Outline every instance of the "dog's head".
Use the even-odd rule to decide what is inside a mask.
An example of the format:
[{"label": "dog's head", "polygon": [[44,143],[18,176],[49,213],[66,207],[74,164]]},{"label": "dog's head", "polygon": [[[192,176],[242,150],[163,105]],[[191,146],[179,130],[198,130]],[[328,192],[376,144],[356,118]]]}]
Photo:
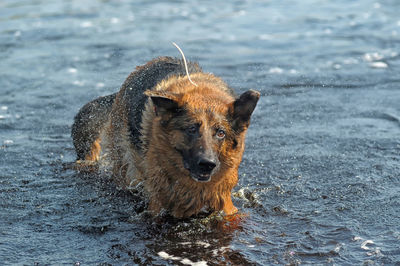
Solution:
[{"label": "dog's head", "polygon": [[156,117],[162,132],[159,136],[152,136],[160,139],[164,145],[175,152],[175,156],[171,156],[170,163],[187,172],[196,182],[208,182],[220,172],[233,167],[237,169],[240,163],[244,147],[245,134],[250,122],[250,118],[260,96],[259,92],[252,90],[245,92],[236,99],[225,91],[207,86],[202,86],[201,82],[197,81],[199,87],[184,90],[175,89],[152,91],[145,92],[151,99]]}]

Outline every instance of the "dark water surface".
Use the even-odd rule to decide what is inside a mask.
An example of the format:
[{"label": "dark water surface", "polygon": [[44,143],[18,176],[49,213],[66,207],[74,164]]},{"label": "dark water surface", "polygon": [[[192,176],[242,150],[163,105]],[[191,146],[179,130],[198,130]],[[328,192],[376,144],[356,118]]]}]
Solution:
[{"label": "dark water surface", "polygon": [[[0,264],[54,265],[79,263],[83,265],[160,264],[212,265],[217,264],[338,264],[400,264],[400,2],[396,0],[329,1],[319,0],[289,1],[47,1],[1,0],[0,9]],[[220,76],[239,92],[252,88],[262,93],[247,139],[247,147],[234,200],[240,210],[248,215],[240,224],[228,226],[216,220],[197,219],[156,223],[142,213],[143,203],[136,197],[118,190],[103,176],[80,173],[64,167],[75,160],[70,133],[73,117],[82,105],[98,96],[115,92],[134,67],[160,55],[180,56],[170,41],[178,42],[190,59],[199,61],[203,68]]]}]

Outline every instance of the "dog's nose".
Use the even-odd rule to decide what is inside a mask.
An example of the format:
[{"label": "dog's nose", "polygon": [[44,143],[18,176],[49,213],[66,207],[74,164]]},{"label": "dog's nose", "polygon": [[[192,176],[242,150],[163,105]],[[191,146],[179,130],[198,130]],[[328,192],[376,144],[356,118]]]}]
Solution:
[{"label": "dog's nose", "polygon": [[200,158],[198,162],[199,169],[203,172],[207,172],[210,173],[216,166],[216,164],[214,160],[212,160],[205,158]]}]

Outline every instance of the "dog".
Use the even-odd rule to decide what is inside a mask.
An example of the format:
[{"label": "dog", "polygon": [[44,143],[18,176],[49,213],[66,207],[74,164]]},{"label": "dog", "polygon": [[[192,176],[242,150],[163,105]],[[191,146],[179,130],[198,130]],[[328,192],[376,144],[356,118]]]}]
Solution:
[{"label": "dog", "polygon": [[94,163],[104,157],[110,162],[113,178],[117,184],[127,189],[141,183],[149,200],[148,209],[154,216],[165,210],[175,218],[188,218],[203,212],[223,211],[224,215],[231,215],[237,212],[237,208],[232,204],[231,192],[238,181],[238,170],[245,147],[245,135],[250,123],[250,118],[261,94],[254,90],[249,90],[237,97],[234,92],[221,78],[203,71],[197,63],[170,57],[159,57],[135,69],[127,78],[117,93],[95,99],[83,106],[75,117],[72,129],[72,136],[78,163],[90,162]]}]

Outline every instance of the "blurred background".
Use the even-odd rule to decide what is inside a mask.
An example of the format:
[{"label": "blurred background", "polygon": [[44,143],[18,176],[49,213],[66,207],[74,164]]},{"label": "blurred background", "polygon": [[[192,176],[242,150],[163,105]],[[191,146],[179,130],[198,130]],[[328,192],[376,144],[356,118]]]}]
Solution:
[{"label": "blurred background", "polygon": [[[400,165],[400,105],[400,2],[395,0],[216,1],[125,1],[89,0],[85,1],[1,0],[0,5],[0,261],[6,264],[72,264],[91,265],[150,264],[232,265],[305,264],[400,264]],[[143,205],[138,197],[119,191],[104,177],[79,173],[65,166],[76,160],[70,133],[74,116],[82,105],[96,97],[116,92],[124,80],[135,67],[159,56],[181,56],[171,42],[178,43],[189,60],[198,61],[205,71],[220,76],[239,93],[249,89],[259,90],[262,95],[252,119],[247,139],[247,146],[234,199],[241,212],[249,215],[239,225],[227,227],[197,219],[156,224],[142,215]]]}]

